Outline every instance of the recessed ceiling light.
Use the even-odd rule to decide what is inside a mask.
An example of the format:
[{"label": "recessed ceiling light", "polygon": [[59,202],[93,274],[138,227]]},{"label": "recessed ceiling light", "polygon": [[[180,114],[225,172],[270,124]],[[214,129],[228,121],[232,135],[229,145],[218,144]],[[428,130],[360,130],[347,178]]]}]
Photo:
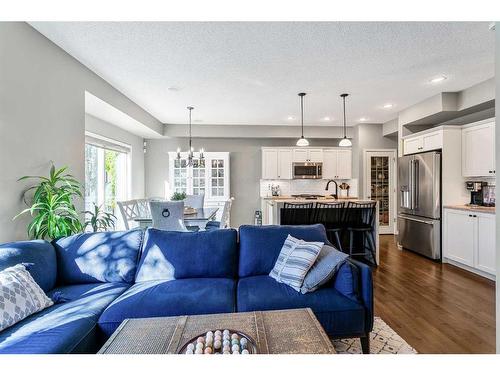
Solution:
[{"label": "recessed ceiling light", "polygon": [[438,76],[430,80],[431,81],[429,82],[434,84],[442,82],[447,79],[447,77],[443,75],[439,76]]},{"label": "recessed ceiling light", "polygon": [[393,107],[393,104],[392,103],[388,103],[384,105],[383,106],[384,109],[389,109]]},{"label": "recessed ceiling light", "polygon": [[289,121],[294,120],[295,120],[295,116],[289,116],[288,115],[287,120],[291,120]]},{"label": "recessed ceiling light", "polygon": [[201,119],[194,119],[193,122],[200,123],[204,121]]},{"label": "recessed ceiling light", "polygon": [[367,121],[368,120],[364,117],[363,117],[358,120],[361,122]]},{"label": "recessed ceiling light", "polygon": [[322,118],[322,121],[331,121],[331,117],[327,116],[326,116]]},{"label": "recessed ceiling light", "polygon": [[175,92],[180,91],[180,88],[175,86],[171,86],[167,88],[168,91]]}]

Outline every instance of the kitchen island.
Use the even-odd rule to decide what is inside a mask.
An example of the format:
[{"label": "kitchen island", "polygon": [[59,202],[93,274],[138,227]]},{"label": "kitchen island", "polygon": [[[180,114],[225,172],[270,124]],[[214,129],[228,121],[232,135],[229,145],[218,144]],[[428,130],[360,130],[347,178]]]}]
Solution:
[{"label": "kitchen island", "polygon": [[[344,202],[347,206],[347,202],[375,202],[372,200],[365,200],[354,197],[342,197],[336,198],[330,195],[323,196],[319,196],[314,199],[292,196],[286,196],[276,196],[262,197],[261,201],[263,220],[263,225],[280,225],[280,211],[284,206],[285,202],[292,203],[313,203],[317,202],[326,203],[331,203]],[[379,264],[379,227],[377,218],[379,217],[379,210],[378,203],[377,201],[375,217],[375,224],[373,229],[376,247],[375,251],[377,264]]]}]

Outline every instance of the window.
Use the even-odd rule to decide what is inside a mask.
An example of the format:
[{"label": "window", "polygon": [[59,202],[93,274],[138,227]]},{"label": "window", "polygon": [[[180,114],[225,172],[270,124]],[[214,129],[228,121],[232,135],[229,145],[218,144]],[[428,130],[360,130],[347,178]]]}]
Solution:
[{"label": "window", "polygon": [[230,195],[229,188],[229,153],[225,152],[204,152],[205,160],[194,159],[192,167],[187,165],[187,154],[181,154],[181,159],[178,161],[176,152],[169,152],[169,165],[170,187],[166,197],[170,197],[175,192],[184,192],[189,195],[194,195],[205,194],[205,200],[214,202],[228,200]]},{"label": "window", "polygon": [[85,149],[85,210],[93,210],[93,205],[102,206],[105,211],[116,214],[117,212],[117,206],[116,201],[127,200],[127,188],[128,184],[127,175],[128,157],[130,150],[123,146],[113,144],[106,140],[87,135]]}]

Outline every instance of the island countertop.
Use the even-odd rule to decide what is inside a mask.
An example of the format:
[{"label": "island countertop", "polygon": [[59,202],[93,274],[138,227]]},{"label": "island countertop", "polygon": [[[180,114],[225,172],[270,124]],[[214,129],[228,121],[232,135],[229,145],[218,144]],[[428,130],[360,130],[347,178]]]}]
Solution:
[{"label": "island countertop", "polygon": [[321,197],[314,199],[308,199],[301,197],[295,197],[284,195],[280,196],[276,196],[262,197],[261,199],[278,203],[283,202],[301,203],[320,202],[326,203],[345,202],[351,201],[354,202],[371,202],[374,200],[364,199],[360,199],[357,197],[340,197],[336,199],[332,196]]}]

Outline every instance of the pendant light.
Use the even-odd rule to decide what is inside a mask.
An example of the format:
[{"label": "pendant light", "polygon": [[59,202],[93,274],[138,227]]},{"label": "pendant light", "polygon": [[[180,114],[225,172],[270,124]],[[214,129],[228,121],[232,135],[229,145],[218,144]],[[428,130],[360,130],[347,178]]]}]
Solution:
[{"label": "pendant light", "polygon": [[[187,163],[188,167],[193,165],[194,154],[194,150],[192,146],[192,110],[195,108],[191,106],[186,107],[189,111],[189,145],[188,152]],[[204,160],[204,150],[202,147],[199,152],[199,160],[200,162]],[[180,148],[177,148],[177,160],[181,160],[181,152]]]},{"label": "pendant light", "polygon": [[296,145],[302,147],[308,146],[309,145],[309,141],[305,138],[304,137],[304,118],[303,103],[303,99],[306,94],[307,93],[299,93],[298,96],[300,97],[301,115],[301,136],[297,141]]},{"label": "pendant light", "polygon": [[340,95],[340,96],[343,100],[343,119],[344,135],[343,139],[339,142],[339,146],[342,147],[350,147],[352,146],[352,142],[346,136],[346,116],[345,103],[346,97],[350,94],[345,93],[343,94]]}]

